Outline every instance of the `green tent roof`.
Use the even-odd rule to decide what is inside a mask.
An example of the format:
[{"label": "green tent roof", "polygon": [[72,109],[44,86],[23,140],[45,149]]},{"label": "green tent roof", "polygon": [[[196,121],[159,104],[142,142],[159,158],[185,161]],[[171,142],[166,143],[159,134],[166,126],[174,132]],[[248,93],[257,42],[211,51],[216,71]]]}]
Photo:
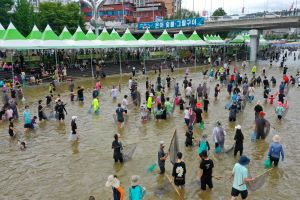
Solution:
[{"label": "green tent roof", "polygon": [[131,33],[129,29],[127,28],[125,32],[122,36],[121,39],[125,41],[133,41],[137,40]]},{"label": "green tent roof", "polygon": [[198,40],[202,40],[199,36],[195,30],[193,33],[189,38],[189,40],[198,41]]},{"label": "green tent roof", "polygon": [[153,36],[148,29],[147,29],[143,35],[139,40],[143,40],[147,41],[152,40],[156,40]]},{"label": "green tent roof", "polygon": [[86,36],[80,27],[78,26],[77,30],[76,31],[72,37],[71,39],[77,41],[87,40],[87,37]]},{"label": "green tent roof", "polygon": [[5,33],[5,30],[1,23],[0,24],[0,39],[2,39]]},{"label": "green tent roof", "polygon": [[119,34],[117,34],[119,33],[114,30],[116,29],[113,29],[110,35],[112,40],[120,40],[121,38]]},{"label": "green tent roof", "polygon": [[42,40],[59,40],[59,38],[51,28],[49,25],[47,25],[43,33],[42,34]]},{"label": "green tent roof", "polygon": [[181,40],[179,41],[186,40],[187,40],[187,38],[183,33],[181,29],[180,32],[174,36],[175,41],[176,40]]},{"label": "green tent roof", "polygon": [[90,40],[95,40],[97,37],[94,33],[91,28],[90,28],[87,33],[86,36],[87,39]]},{"label": "green tent roof", "polygon": [[235,44],[240,43],[241,44],[245,42],[245,40],[243,36],[242,35],[238,35],[231,41],[229,42],[232,43],[237,43]]},{"label": "green tent roof", "polygon": [[158,40],[165,41],[169,41],[173,40],[171,36],[170,36],[166,30],[164,30],[162,34],[159,36]]},{"label": "green tent roof", "polygon": [[36,40],[38,40],[42,38],[42,34],[39,30],[35,24],[32,30],[28,36],[27,35],[27,39]]},{"label": "green tent roof", "polygon": [[109,33],[108,33],[106,28],[103,28],[102,32],[101,33],[98,37],[97,39],[103,41],[107,41],[112,40],[112,39]]},{"label": "green tent roof", "polygon": [[11,22],[5,32],[4,37],[3,35],[3,40],[25,40],[25,38],[15,27]]},{"label": "green tent roof", "polygon": [[68,40],[72,38],[72,36],[70,32],[69,31],[66,26],[65,26],[63,30],[59,36],[59,39],[64,40]]}]

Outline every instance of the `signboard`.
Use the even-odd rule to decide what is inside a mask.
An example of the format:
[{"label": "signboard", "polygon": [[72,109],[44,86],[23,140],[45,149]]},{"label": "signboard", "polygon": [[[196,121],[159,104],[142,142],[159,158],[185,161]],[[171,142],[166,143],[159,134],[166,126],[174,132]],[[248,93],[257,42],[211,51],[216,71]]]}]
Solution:
[{"label": "signboard", "polygon": [[177,28],[194,27],[198,26],[202,26],[204,23],[204,18],[187,18],[189,19],[173,20],[165,20],[161,22],[150,22],[138,23],[138,30],[144,30],[148,28],[150,30],[164,29]]},{"label": "signboard", "polygon": [[156,18],[155,22],[159,22],[159,23],[163,22],[163,17],[161,16],[156,16]]}]

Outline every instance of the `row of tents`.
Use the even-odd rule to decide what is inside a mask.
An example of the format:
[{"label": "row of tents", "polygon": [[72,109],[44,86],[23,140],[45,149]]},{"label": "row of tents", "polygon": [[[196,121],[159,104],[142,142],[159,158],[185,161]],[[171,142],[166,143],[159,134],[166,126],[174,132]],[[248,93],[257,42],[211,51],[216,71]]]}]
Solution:
[{"label": "row of tents", "polygon": [[[149,30],[145,31],[141,38],[137,39],[133,36],[128,28],[121,37],[114,29],[109,34],[105,27],[99,36],[96,36],[91,29],[85,34],[79,26],[76,31],[73,35],[72,35],[65,26],[60,35],[57,35],[48,24],[43,32],[39,31],[35,25],[30,34],[25,38],[15,27],[11,22],[6,31],[0,23],[0,49],[68,49],[91,48],[114,48],[137,47],[146,47],[169,46],[197,46],[220,45],[226,44],[226,41],[222,39],[219,35],[205,35],[203,41],[195,30],[190,37],[186,37],[182,31],[172,37],[169,34],[165,29],[157,39],[152,35]],[[246,36],[238,36],[228,44],[236,44],[247,43],[250,38],[246,40]]]}]

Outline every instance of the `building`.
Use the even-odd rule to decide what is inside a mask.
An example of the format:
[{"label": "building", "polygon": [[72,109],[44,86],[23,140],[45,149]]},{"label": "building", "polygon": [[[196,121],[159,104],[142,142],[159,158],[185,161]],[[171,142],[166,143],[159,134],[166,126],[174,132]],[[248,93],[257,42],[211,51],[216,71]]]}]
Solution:
[{"label": "building", "polygon": [[156,20],[156,17],[160,17],[165,18],[166,16],[166,10],[165,5],[162,1],[159,1],[155,2],[147,3],[143,6],[136,7],[135,15],[136,22],[151,22]]},{"label": "building", "polygon": [[[135,8],[133,3],[130,2],[132,1],[121,2],[121,0],[111,0],[109,1],[114,3],[112,4],[105,3],[102,7],[98,8],[98,16],[100,16],[103,21],[108,22],[118,22],[133,23],[135,22],[134,15]],[[85,4],[85,3],[81,1],[80,3],[81,9],[85,16],[85,20],[88,22],[91,20],[92,16],[92,9]]]}]

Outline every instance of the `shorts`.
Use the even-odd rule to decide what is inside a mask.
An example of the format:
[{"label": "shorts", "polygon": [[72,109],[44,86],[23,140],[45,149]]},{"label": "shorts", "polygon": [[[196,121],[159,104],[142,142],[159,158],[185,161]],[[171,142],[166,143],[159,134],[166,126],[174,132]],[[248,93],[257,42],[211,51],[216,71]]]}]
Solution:
[{"label": "shorts", "polygon": [[240,191],[232,187],[231,195],[234,197],[240,196],[238,195],[241,194],[242,199],[246,199],[248,195],[248,191],[246,190]]},{"label": "shorts", "polygon": [[272,164],[274,161],[274,166],[278,166],[279,160],[279,158],[275,158],[271,156],[270,155],[270,160]]},{"label": "shorts", "polygon": [[124,118],[118,118],[118,122],[121,123],[123,123],[124,122]]},{"label": "shorts", "polygon": [[65,115],[63,113],[59,113],[58,116],[58,120],[64,120],[65,119]]},{"label": "shorts", "polygon": [[24,128],[31,128],[31,124],[29,122],[28,124],[24,124]]},{"label": "shorts", "polygon": [[206,190],[206,184],[211,190],[213,188],[212,177],[201,177],[200,180],[201,184],[201,188],[202,190]]}]

